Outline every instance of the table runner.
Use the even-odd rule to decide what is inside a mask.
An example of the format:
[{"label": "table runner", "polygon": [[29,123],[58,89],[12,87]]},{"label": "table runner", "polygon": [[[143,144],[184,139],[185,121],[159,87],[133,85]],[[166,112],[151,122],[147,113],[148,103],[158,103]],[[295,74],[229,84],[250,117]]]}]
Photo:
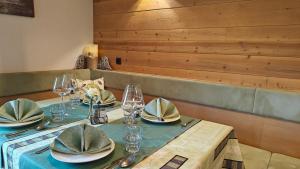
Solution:
[{"label": "table runner", "polygon": [[[36,123],[31,125],[23,127],[15,128],[0,128],[0,145],[2,152],[3,152],[2,147],[4,143],[19,139],[24,137],[33,135],[34,134],[39,133],[39,131],[37,131],[33,128],[39,123]],[[88,109],[89,107],[85,105],[81,105],[76,109],[67,109],[69,116],[65,117],[64,121],[59,123],[54,123],[52,121],[48,127],[51,128],[76,122],[86,118],[88,115]],[[17,131],[21,130],[29,128],[30,128],[30,130],[25,132],[25,133],[17,137],[9,139],[5,137],[5,134],[11,133]],[[44,112],[45,116],[45,120],[49,120],[51,117],[51,111],[50,113],[51,106],[55,106],[54,105],[50,105],[50,106],[43,107],[42,109]],[[118,108],[120,107],[120,103],[118,102],[112,107],[108,107],[104,110],[107,111],[107,112]],[[4,165],[3,153],[1,153],[0,154],[0,167],[3,167]],[[66,102],[65,104],[70,108],[70,102]]]},{"label": "table runner", "polygon": [[[101,168],[115,160],[125,155],[123,138],[124,134],[124,126],[122,118],[111,123],[99,126],[107,135],[115,141],[116,147],[113,153],[107,157],[103,159],[88,163],[82,164],[71,164],[60,162],[56,160],[50,155],[50,151],[37,155],[33,153],[42,147],[49,145],[49,143],[53,141],[54,137],[52,138],[46,138],[47,140],[43,143],[32,143],[38,145],[39,148],[34,148],[34,145],[26,145],[23,147],[28,147],[26,152],[24,149],[18,150],[18,148],[11,151],[15,152],[13,156],[17,156],[20,162],[19,165],[16,165],[13,167],[22,169],[31,168],[31,169],[48,168],[54,169],[59,168],[69,169],[94,168]],[[156,151],[188,129],[199,121],[195,119],[188,127],[181,127],[180,121],[174,123],[166,124],[155,124],[146,122],[138,118],[138,125],[142,127],[143,131],[143,141],[141,146],[141,150],[136,159],[136,163],[142,160]],[[182,121],[188,121],[194,119],[190,117],[182,116]],[[19,144],[23,144],[31,141],[26,140],[26,141],[22,140]],[[122,113],[119,108],[118,113]],[[57,131],[52,132],[57,134]]]}]

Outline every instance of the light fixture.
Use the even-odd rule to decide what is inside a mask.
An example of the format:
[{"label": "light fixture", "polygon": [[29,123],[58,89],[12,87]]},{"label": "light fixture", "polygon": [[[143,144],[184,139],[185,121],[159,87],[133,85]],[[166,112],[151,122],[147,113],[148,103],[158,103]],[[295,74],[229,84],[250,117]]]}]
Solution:
[{"label": "light fixture", "polygon": [[88,56],[88,62],[87,60],[88,66],[88,68],[93,70],[97,69],[98,59],[98,45],[96,44],[90,44],[86,46],[85,46],[83,50],[83,55]]}]

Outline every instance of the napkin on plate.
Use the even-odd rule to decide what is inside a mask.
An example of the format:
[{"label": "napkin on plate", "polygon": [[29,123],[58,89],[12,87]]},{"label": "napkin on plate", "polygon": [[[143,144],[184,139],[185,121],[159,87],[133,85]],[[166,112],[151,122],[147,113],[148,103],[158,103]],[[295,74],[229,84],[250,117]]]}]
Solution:
[{"label": "napkin on plate", "polygon": [[174,118],[179,116],[179,114],[178,110],[174,104],[168,100],[161,98],[157,98],[148,103],[145,107],[145,113],[143,114],[146,118],[155,120],[156,119],[165,119]]},{"label": "napkin on plate", "polygon": [[109,150],[111,147],[111,142],[107,137],[105,133],[100,129],[86,124],[82,124],[72,127],[68,128],[61,133],[54,141],[50,146],[53,151],[56,151],[62,153],[75,155],[84,154],[82,153],[92,154],[99,153],[103,151]]},{"label": "napkin on plate", "polygon": [[91,84],[89,85],[88,85],[82,88],[82,90],[80,92],[80,97],[82,98],[83,102],[88,103],[89,103],[91,98],[93,98],[93,100],[95,103],[98,99],[99,98],[101,89],[96,86],[92,84]]},{"label": "napkin on plate", "polygon": [[44,117],[44,116],[43,112],[35,102],[27,99],[15,99],[17,100],[13,100],[6,103],[0,107],[0,123],[18,123],[34,121],[40,119]]},{"label": "napkin on plate", "polygon": [[116,101],[116,99],[112,92],[107,90],[101,90],[98,98],[96,102],[96,103],[103,104],[111,103],[115,101]]}]

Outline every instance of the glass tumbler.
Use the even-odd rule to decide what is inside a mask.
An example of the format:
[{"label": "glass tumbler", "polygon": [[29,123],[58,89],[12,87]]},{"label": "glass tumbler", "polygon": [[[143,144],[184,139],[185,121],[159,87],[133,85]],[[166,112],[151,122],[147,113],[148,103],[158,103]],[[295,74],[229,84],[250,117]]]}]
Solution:
[{"label": "glass tumbler", "polygon": [[80,100],[80,96],[79,92],[75,92],[70,94],[71,109],[73,109],[73,110],[78,108],[81,103]]},{"label": "glass tumbler", "polygon": [[124,138],[125,146],[125,150],[131,154],[134,154],[140,151],[141,144],[142,140],[142,128],[138,126],[134,125],[130,125],[132,126],[127,126],[126,129]]},{"label": "glass tumbler", "polygon": [[93,105],[93,112],[90,116],[90,121],[92,125],[103,124],[108,123],[108,118],[107,114],[105,110],[105,108],[103,108],[99,105]]},{"label": "glass tumbler", "polygon": [[62,122],[64,120],[65,112],[65,105],[63,104],[57,104],[53,105],[50,107],[51,117],[52,122]]}]

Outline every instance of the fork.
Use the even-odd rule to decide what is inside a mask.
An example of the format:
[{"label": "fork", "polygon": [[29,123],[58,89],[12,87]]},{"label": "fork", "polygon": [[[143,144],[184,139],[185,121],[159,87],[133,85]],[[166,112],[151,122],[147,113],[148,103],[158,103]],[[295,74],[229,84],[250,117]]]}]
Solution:
[{"label": "fork", "polygon": [[44,148],[36,151],[35,154],[43,154],[41,153],[45,152],[50,149],[50,146],[48,146]]}]

